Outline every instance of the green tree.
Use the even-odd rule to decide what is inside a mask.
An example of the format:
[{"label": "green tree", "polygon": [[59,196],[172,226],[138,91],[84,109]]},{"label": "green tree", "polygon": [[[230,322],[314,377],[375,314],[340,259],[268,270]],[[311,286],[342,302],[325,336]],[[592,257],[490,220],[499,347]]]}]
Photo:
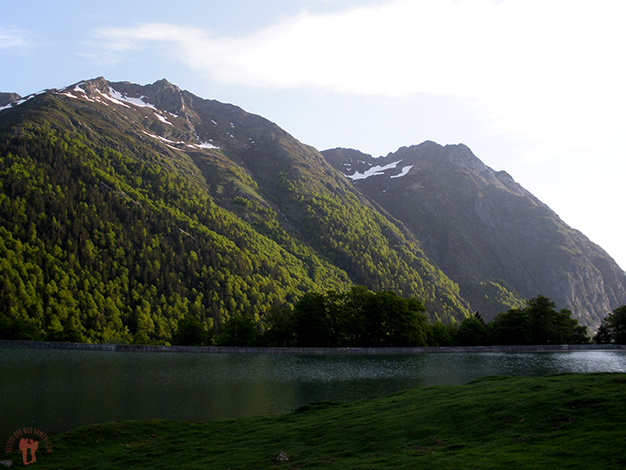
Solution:
[{"label": "green tree", "polygon": [[589,339],[586,332],[586,327],[579,325],[577,320],[571,317],[571,311],[564,309],[557,311],[555,303],[542,295],[527,301],[527,306],[523,309],[512,309],[498,314],[488,326],[488,335],[492,344],[505,345],[552,344],[575,344],[588,343]]},{"label": "green tree", "polygon": [[328,311],[327,298],[324,294],[313,292],[307,292],[294,307],[293,317],[293,329],[295,336],[296,345],[302,347],[328,347],[332,346],[334,336],[333,323]]},{"label": "green tree", "polygon": [[608,344],[612,343],[612,337],[610,331],[607,327],[603,321],[600,325],[596,333],[593,338],[593,343],[598,344]]},{"label": "green tree", "polygon": [[218,339],[218,346],[225,346],[252,347],[261,345],[262,338],[258,330],[255,322],[252,318],[239,315],[234,315],[225,322],[222,326],[221,333]]},{"label": "green tree", "polygon": [[423,313],[425,309],[422,303],[414,297],[406,299],[390,291],[374,293],[359,285],[344,293],[329,291],[325,294],[310,292],[304,295],[294,308],[293,318],[293,329],[296,340],[296,345],[304,347],[389,347],[426,346],[426,318]]},{"label": "green tree", "polygon": [[366,317],[364,321],[367,333],[366,347],[405,347],[426,346],[426,337],[425,330],[426,318],[422,313],[425,309],[419,300],[414,298],[404,299],[391,291],[383,291],[375,294],[365,313]]},{"label": "green tree", "polygon": [[489,343],[497,345],[525,345],[530,344],[529,331],[529,322],[527,316],[523,310],[517,309],[509,309],[508,311],[499,313],[489,324],[488,331],[489,339]]},{"label": "green tree", "polygon": [[456,332],[456,343],[460,346],[475,346],[487,344],[487,328],[481,317],[475,314],[468,317],[461,322]]},{"label": "green tree", "polygon": [[366,319],[369,311],[372,307],[375,294],[363,286],[353,286],[344,296],[344,314],[342,320],[343,331],[342,338],[342,346],[353,347],[362,347],[367,346],[367,328]]},{"label": "green tree", "polygon": [[20,317],[12,319],[4,315],[0,314],[0,339],[7,340],[36,341],[43,339],[43,335],[38,326],[36,321],[32,319]]},{"label": "green tree", "polygon": [[266,321],[266,330],[263,336],[263,345],[270,347],[289,347],[295,345],[295,338],[292,319],[293,315],[293,307],[290,305],[285,305],[279,308],[274,308],[268,315]]},{"label": "green tree", "polygon": [[427,324],[425,328],[426,340],[429,347],[447,347],[456,345],[455,339],[458,326],[455,322],[444,326],[443,322],[438,321],[436,322]]},{"label": "green tree", "polygon": [[172,344],[186,346],[211,346],[213,334],[212,330],[207,329],[204,323],[193,317],[188,316],[178,321],[178,324],[176,330],[172,336]]},{"label": "green tree", "polygon": [[594,337],[594,342],[601,344],[605,343],[626,344],[626,306],[620,306],[604,318],[597,333]]},{"label": "green tree", "polygon": [[531,344],[565,344],[571,342],[575,326],[577,326],[577,320],[571,318],[571,311],[563,309],[557,312],[555,303],[546,297],[540,295],[527,301],[527,306],[524,311],[528,318],[529,336]]}]

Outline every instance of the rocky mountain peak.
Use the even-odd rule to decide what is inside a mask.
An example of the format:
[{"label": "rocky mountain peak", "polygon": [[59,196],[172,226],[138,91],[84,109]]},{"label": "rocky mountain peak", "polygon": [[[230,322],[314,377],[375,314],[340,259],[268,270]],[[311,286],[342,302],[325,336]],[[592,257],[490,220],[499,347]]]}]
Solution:
[{"label": "rocky mountain peak", "polygon": [[455,145],[447,145],[444,147],[445,151],[443,154],[445,159],[452,164],[463,170],[476,174],[483,174],[488,173],[489,168],[479,159],[474,154],[465,144],[457,144]]},{"label": "rocky mountain peak", "polygon": [[79,82],[64,89],[62,93],[72,97],[84,96],[90,99],[98,101],[104,98],[110,101],[141,106],[150,106],[174,114],[180,114],[184,112],[186,105],[182,90],[165,79],[161,79],[149,85],[140,85],[129,82],[110,82],[103,77]]},{"label": "rocky mountain peak", "polygon": [[19,100],[22,98],[19,94],[15,93],[6,93],[0,92],[0,107],[6,106],[7,105],[12,102]]},{"label": "rocky mountain peak", "polygon": [[117,91],[125,94],[130,97],[137,98],[143,98],[159,109],[165,111],[175,114],[180,114],[185,111],[186,105],[182,90],[165,79],[161,79],[152,84],[143,86],[134,84],[127,82],[119,82],[111,83],[111,87]]},{"label": "rocky mountain peak", "polygon": [[79,88],[83,90],[89,97],[96,96],[100,93],[109,93],[109,82],[103,77],[101,76],[96,78],[80,82],[73,85],[67,88],[67,90],[73,90],[78,91]]}]

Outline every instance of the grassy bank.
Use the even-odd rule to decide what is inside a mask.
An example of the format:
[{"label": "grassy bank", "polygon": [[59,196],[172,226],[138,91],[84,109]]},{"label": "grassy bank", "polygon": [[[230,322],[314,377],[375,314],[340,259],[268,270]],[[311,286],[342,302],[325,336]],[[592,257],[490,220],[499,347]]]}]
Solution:
[{"label": "grassy bank", "polygon": [[[166,469],[370,469],[621,469],[626,468],[626,374],[568,374],[540,378],[496,377],[484,378],[462,386],[442,386],[408,390],[385,398],[348,404],[316,403],[288,415],[193,423],[170,421],[137,421],[112,423],[83,427],[49,438],[53,453],[38,452],[37,469],[106,469],[133,468]],[[282,450],[291,461],[280,463],[272,460]],[[20,455],[14,453],[1,459],[11,458],[16,466],[22,466]]]}]

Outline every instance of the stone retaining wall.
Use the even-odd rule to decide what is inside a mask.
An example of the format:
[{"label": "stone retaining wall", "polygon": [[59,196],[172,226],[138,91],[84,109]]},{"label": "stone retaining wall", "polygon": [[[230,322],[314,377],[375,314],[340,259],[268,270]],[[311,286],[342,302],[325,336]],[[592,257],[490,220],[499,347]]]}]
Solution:
[{"label": "stone retaining wall", "polygon": [[235,354],[306,355],[401,355],[449,353],[518,352],[548,352],[601,350],[599,351],[626,350],[626,345],[541,345],[519,346],[486,346],[464,347],[416,347],[394,348],[275,348],[253,347],[216,347],[182,346],[142,345],[112,344],[99,344],[35,341],[20,341],[0,340],[0,348],[63,349],[101,351],[128,352],[157,352],[182,353]]}]

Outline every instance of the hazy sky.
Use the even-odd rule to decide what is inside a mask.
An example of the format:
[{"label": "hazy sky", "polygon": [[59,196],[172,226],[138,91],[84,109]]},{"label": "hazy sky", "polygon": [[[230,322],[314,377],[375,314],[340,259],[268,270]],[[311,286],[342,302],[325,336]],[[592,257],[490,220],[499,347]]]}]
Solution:
[{"label": "hazy sky", "polygon": [[496,170],[504,170],[559,214],[565,222],[584,233],[626,268],[623,180],[626,176],[626,68],[624,61],[626,2],[622,0],[344,0],[97,0],[91,1],[3,0],[0,21],[0,91],[26,94],[101,76],[111,80],[147,84],[163,78],[202,97],[231,103],[272,120],[300,140],[319,149],[350,147],[378,156],[430,139],[441,144],[466,143],[483,162]]}]

